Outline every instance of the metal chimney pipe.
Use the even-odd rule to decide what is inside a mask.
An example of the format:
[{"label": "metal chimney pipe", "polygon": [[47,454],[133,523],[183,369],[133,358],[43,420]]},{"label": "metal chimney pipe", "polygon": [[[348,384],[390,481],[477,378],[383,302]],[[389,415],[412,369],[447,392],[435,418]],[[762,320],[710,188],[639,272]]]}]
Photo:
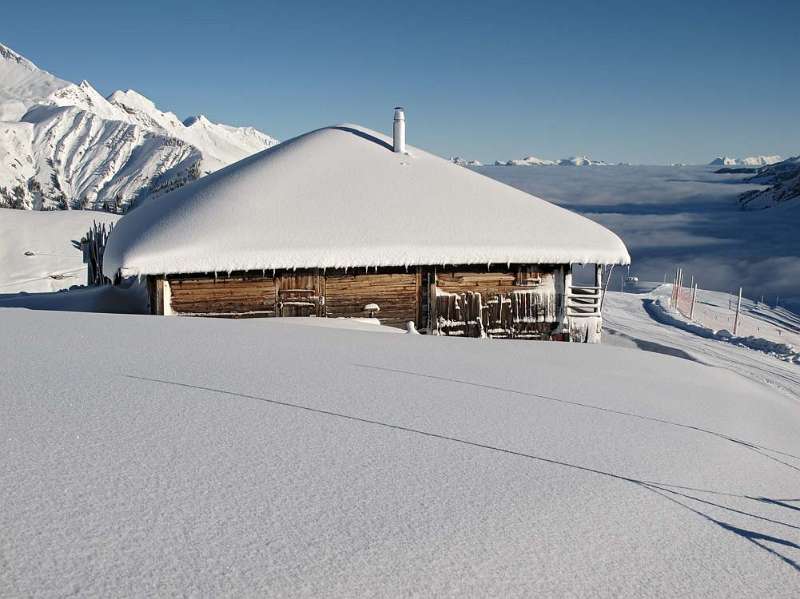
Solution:
[{"label": "metal chimney pipe", "polygon": [[395,153],[405,153],[405,119],[403,107],[395,107],[394,112],[393,141],[393,149]]}]

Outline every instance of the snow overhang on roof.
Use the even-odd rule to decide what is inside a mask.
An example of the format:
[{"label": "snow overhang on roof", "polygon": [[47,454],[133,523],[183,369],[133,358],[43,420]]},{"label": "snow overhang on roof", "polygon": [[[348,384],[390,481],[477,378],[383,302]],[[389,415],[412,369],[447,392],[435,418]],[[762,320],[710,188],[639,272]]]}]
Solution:
[{"label": "snow overhang on roof", "polygon": [[391,138],[356,125],[339,125],[316,130],[244,159],[162,197],[145,202],[119,221],[110,238],[104,256],[104,273],[111,278],[119,271],[125,276],[160,274],[319,267],[324,268],[455,264],[570,263],[629,264],[627,248],[617,235],[591,220],[409,145],[406,153],[393,153]]}]

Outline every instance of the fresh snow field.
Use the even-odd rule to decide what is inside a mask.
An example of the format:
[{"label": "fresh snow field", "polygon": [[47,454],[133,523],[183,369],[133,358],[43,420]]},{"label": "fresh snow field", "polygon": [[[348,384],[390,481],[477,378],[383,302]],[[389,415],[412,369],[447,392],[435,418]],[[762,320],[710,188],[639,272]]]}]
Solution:
[{"label": "fresh snow field", "polygon": [[[739,208],[737,197],[744,192],[766,187],[740,182],[750,175],[716,174],[712,166],[678,167],[656,166],[550,167],[513,166],[509,167],[477,167],[476,171],[578,212],[610,228],[625,241],[632,258],[631,273],[649,281],[670,281],[677,267],[681,266],[688,277],[693,274],[701,288],[732,292],[743,286],[745,295],[756,300],[762,295],[773,306],[778,295],[780,303],[800,313],[800,202],[791,201],[763,210],[744,211]],[[620,288],[619,270],[615,270],[612,288]]]},{"label": "fresh snow field", "polygon": [[800,403],[790,396],[724,368],[713,368],[688,359],[611,346],[453,339],[306,326],[287,320],[231,321],[1,309],[0,454],[1,596],[88,596],[193,595],[214,596],[681,596],[725,597],[738,596],[796,597],[800,591]]},{"label": "fresh snow field", "polygon": [[89,230],[94,222],[114,223],[120,216],[98,211],[31,211],[0,208],[0,303],[4,295],[20,292],[46,292],[69,288],[74,285],[87,285],[87,266],[83,264],[82,253],[75,245]]}]

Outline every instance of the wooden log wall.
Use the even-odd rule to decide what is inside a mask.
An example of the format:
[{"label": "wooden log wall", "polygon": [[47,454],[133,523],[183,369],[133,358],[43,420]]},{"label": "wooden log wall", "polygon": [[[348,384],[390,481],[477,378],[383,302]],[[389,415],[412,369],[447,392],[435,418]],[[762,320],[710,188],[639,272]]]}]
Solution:
[{"label": "wooden log wall", "polygon": [[167,313],[238,317],[286,316],[366,317],[365,305],[375,303],[381,308],[377,316],[384,325],[404,328],[412,320],[421,330],[430,325],[438,332],[445,335],[538,338],[547,338],[559,327],[563,314],[564,269],[535,265],[510,267],[488,272],[484,267],[458,267],[447,269],[431,267],[382,269],[378,272],[310,269],[303,271],[286,271],[268,275],[258,272],[243,272],[217,277],[210,274],[168,276],[169,290],[162,277],[149,277],[152,313],[160,313],[165,299],[170,302]]},{"label": "wooden log wall", "polygon": [[549,338],[558,327],[563,317],[563,273],[559,268],[523,265],[512,270],[490,272],[475,268],[437,272],[436,296],[434,300],[434,325],[436,332],[446,335],[478,337],[485,336],[504,338]]},{"label": "wooden log wall", "polygon": [[178,314],[248,314],[268,316],[275,316],[276,285],[273,277],[234,276],[230,278],[199,277],[195,278],[169,278],[172,311]]},{"label": "wooden log wall", "polygon": [[328,271],[325,276],[325,312],[328,317],[367,317],[364,307],[368,304],[375,303],[381,308],[377,316],[382,324],[404,328],[409,321],[417,322],[419,308],[418,303],[419,299],[418,286],[419,276],[416,270],[408,273],[402,272],[394,273],[376,274],[333,272]]},{"label": "wooden log wall", "polygon": [[462,270],[438,272],[436,284],[439,290],[452,293],[476,292],[481,294],[483,298],[498,294],[509,293],[517,288],[517,273],[512,271],[496,272],[487,272],[484,267],[483,272]]}]

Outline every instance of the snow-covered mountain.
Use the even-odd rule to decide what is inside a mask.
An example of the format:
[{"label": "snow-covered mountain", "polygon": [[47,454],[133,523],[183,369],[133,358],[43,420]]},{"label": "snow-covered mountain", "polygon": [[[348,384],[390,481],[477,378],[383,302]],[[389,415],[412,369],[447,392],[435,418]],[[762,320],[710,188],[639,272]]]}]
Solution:
[{"label": "snow-covered mountain", "polygon": [[767,166],[781,161],[781,156],[777,155],[760,155],[758,156],[751,156],[743,158],[733,158],[726,156],[721,156],[716,158],[709,163],[710,166]]},{"label": "snow-covered mountain", "polygon": [[556,160],[543,159],[533,156],[528,156],[521,159],[515,159],[504,161],[495,161],[496,166],[592,166],[606,166],[611,164],[607,162],[595,160],[585,156],[578,156]]},{"label": "snow-covered mountain", "polygon": [[68,206],[99,207],[103,205],[128,205],[145,197],[158,195],[278,143],[275,139],[251,127],[235,127],[213,123],[201,115],[181,121],[174,113],[160,111],[152,101],[133,90],[117,91],[105,98],[86,81],[76,84],[56,78],[0,43],[0,205],[35,209]]},{"label": "snow-covered mountain", "polygon": [[481,162],[477,160],[473,159],[466,159],[459,156],[450,157],[450,161],[460,166],[483,166]]},{"label": "snow-covered mountain", "polygon": [[746,182],[770,185],[768,189],[747,191],[738,198],[742,207],[748,209],[755,209],[768,208],[788,201],[800,199],[800,155],[768,166],[761,168],[755,176],[748,178]]}]

